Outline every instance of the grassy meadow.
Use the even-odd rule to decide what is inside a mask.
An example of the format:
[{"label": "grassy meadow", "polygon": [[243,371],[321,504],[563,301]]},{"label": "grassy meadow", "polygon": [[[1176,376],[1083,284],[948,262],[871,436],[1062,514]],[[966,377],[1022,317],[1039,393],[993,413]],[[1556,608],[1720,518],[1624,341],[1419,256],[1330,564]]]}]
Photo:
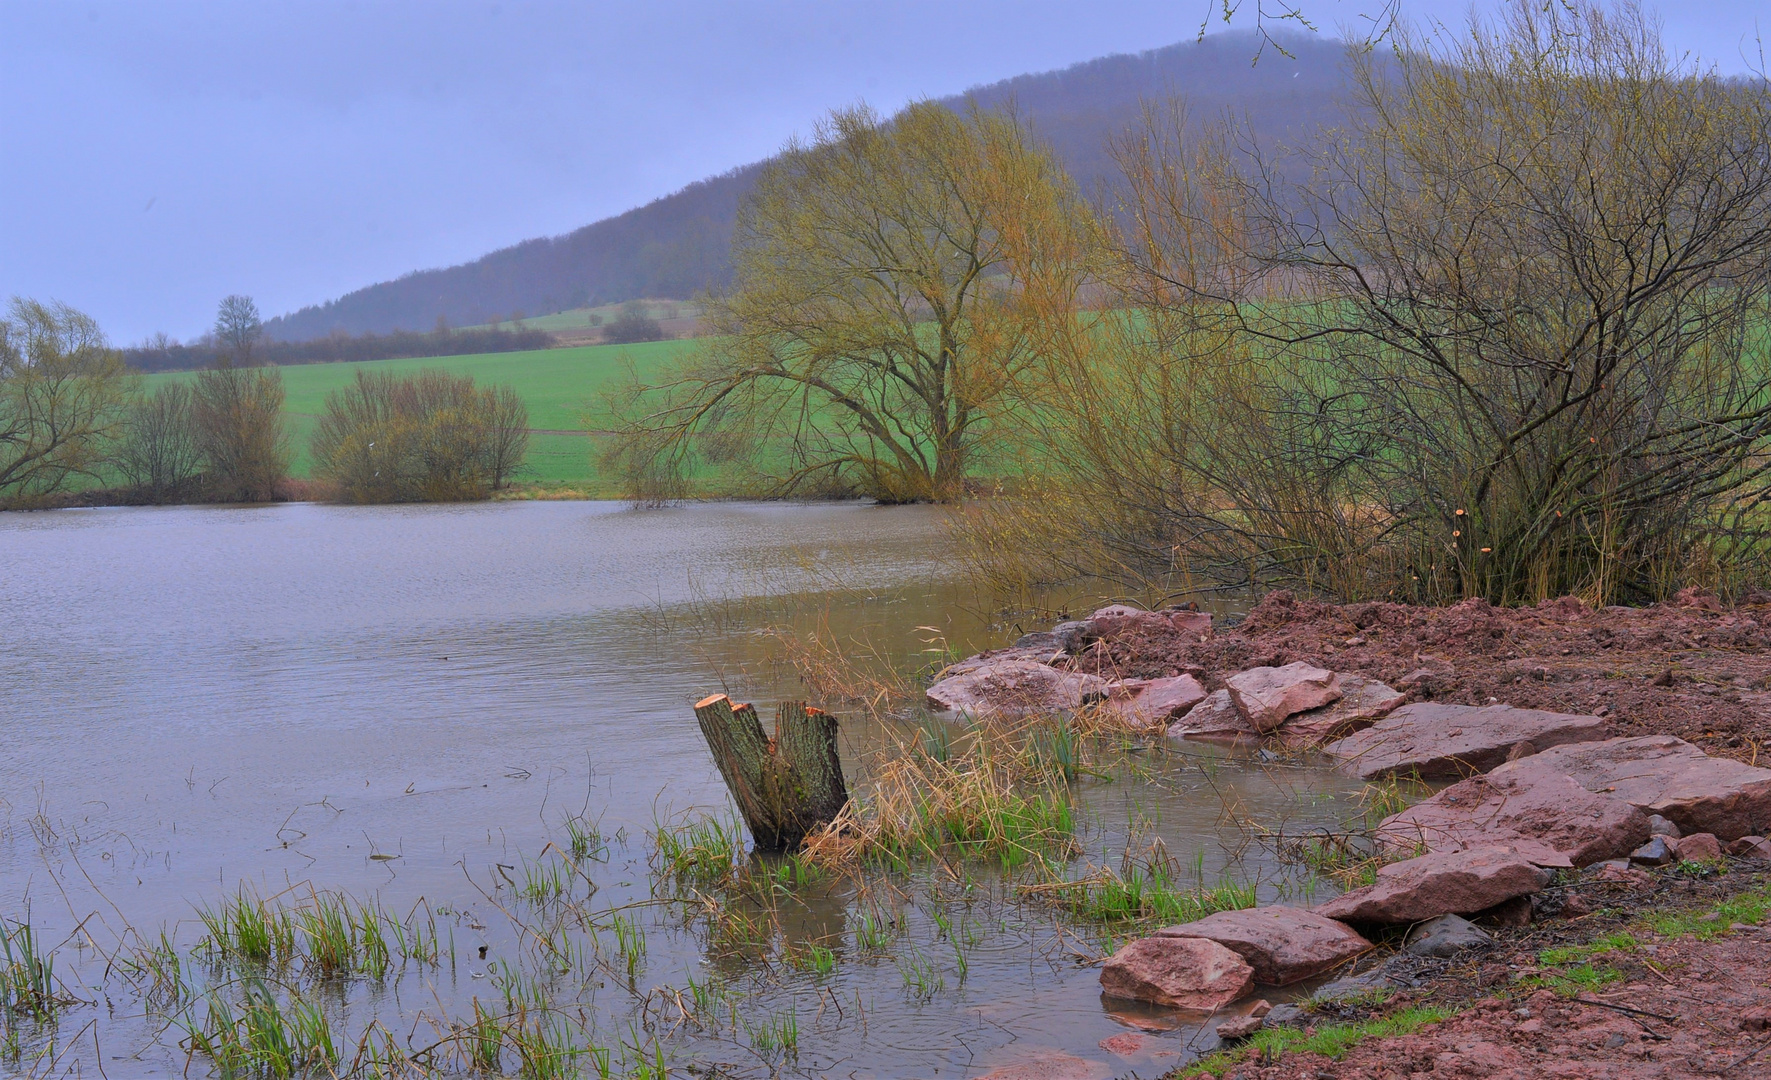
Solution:
[{"label": "grassy meadow", "polygon": [[[614,493],[599,483],[592,465],[583,414],[597,407],[599,391],[621,376],[628,363],[644,373],[696,347],[692,339],[633,344],[551,349],[537,351],[388,360],[353,363],[291,365],[281,368],[292,437],[292,476],[310,477],[309,437],[329,392],[350,384],[359,369],[403,374],[431,368],[473,377],[478,385],[510,384],[527,404],[532,435],[524,482],[607,495]],[[147,389],[165,381],[192,380],[194,371],[145,376]]]},{"label": "grassy meadow", "polygon": [[[467,327],[463,329],[497,329],[511,331],[522,329],[538,329],[553,333],[566,333],[591,329],[614,320],[626,304],[617,303],[571,309],[554,313],[528,316],[519,322],[507,319]],[[703,312],[703,305],[693,301],[648,299],[639,301],[647,317],[663,321],[698,318]]]}]

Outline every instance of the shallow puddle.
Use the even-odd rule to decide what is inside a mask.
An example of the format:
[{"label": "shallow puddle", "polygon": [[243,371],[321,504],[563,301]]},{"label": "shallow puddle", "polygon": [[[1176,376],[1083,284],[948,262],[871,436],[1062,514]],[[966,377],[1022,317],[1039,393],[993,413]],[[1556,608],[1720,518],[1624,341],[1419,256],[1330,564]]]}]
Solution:
[{"label": "shallow puddle", "polygon": [[[13,941],[27,920],[65,1004],[36,1020],[13,1000],[0,1066],[21,1073],[126,1076],[212,1073],[214,1060],[191,1048],[258,1004],[314,1008],[339,1049],[338,1072],[469,1071],[476,1062],[530,1075],[699,1075],[978,1076],[1038,1060],[1076,1076],[1153,1075],[1212,1047],[1197,1019],[1101,1000],[1093,961],[1112,934],[1019,893],[1026,869],[963,860],[803,881],[793,863],[753,858],[727,883],[660,878],[655,833],[731,812],[689,704],[719,688],[767,703],[800,692],[767,628],[787,625],[908,666],[1001,643],[947,561],[939,510],[724,504],[645,512],[590,502],[401,508],[117,509],[0,515],[0,790],[0,907]],[[1129,747],[1105,776],[1080,776],[1072,790],[1080,849],[1070,874],[1158,850],[1200,882],[1251,884],[1263,900],[1305,895],[1310,887],[1258,840],[1255,826],[1308,829],[1344,819],[1354,787],[1320,769],[1199,748]],[[290,914],[294,957],[247,962],[202,948],[212,914],[242,891]],[[852,773],[915,726],[844,714],[843,751]],[[313,954],[329,896],[350,897],[349,960],[323,976]],[[508,1021],[490,1049],[456,1032],[479,1015]]]}]

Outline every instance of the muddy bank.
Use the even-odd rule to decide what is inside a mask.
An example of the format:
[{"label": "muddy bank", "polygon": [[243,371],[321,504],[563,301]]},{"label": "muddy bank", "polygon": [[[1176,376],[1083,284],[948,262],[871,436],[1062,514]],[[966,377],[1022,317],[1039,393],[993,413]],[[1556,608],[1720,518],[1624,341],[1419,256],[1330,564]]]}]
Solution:
[{"label": "muddy bank", "polygon": [[1220,688],[1224,676],[1244,669],[1301,662],[1378,679],[1408,693],[1409,699],[1476,705],[1498,701],[1525,708],[1604,715],[1619,735],[1670,734],[1701,746],[1710,754],[1754,761],[1771,747],[1771,594],[1729,608],[1708,594],[1686,591],[1674,602],[1646,608],[1591,608],[1570,597],[1528,608],[1508,609],[1473,600],[1441,609],[1380,602],[1336,606],[1276,591],[1232,627],[1220,621],[1208,638],[1148,620],[1097,640],[1063,666],[1106,677],[1150,679],[1190,672],[1210,689]]},{"label": "muddy bank", "polygon": [[[1351,999],[1319,1006],[1291,1023],[1297,1037],[1338,1024],[1369,1024],[1443,1008],[1453,1016],[1395,1037],[1369,1039],[1339,1057],[1246,1045],[1238,1054],[1206,1061],[1213,1074],[1247,1080],[1307,1077],[1340,1080],[1401,1080],[1405,1078],[1652,1077],[1678,1078],[1771,1076],[1771,929],[1745,913],[1763,908],[1771,871],[1736,863],[1722,873],[1713,867],[1589,874],[1552,892],[1554,913],[1525,927],[1490,926],[1494,947],[1446,960],[1375,954],[1360,964],[1373,974],[1386,970],[1404,986],[1374,1005]],[[1197,1066],[1172,1075],[1198,1075]]]}]

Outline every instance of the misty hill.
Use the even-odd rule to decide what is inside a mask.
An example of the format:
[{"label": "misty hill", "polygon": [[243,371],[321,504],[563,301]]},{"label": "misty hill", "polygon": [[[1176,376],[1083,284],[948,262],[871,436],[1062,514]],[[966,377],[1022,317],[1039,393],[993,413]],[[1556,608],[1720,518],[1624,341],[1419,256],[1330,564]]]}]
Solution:
[{"label": "misty hill", "polygon": [[[556,237],[531,239],[455,267],[414,272],[269,321],[266,332],[281,341],[315,338],[340,330],[356,333],[431,329],[440,317],[457,326],[495,322],[518,313],[537,315],[642,297],[687,299],[724,283],[729,272],[729,244],[737,208],[764,164],[759,162],[712,177],[635,209]],[[1052,72],[1020,76],[943,100],[961,109],[969,98],[988,108],[1011,104],[1055,150],[1084,190],[1092,192],[1113,176],[1108,141],[1137,122],[1143,102],[1182,98],[1195,121],[1235,113],[1263,143],[1294,142],[1339,119],[1344,98],[1344,46],[1331,38],[1287,37],[1291,58],[1270,49],[1253,65],[1255,39],[1246,33],[1225,33],[1137,54],[1109,56]]]}]

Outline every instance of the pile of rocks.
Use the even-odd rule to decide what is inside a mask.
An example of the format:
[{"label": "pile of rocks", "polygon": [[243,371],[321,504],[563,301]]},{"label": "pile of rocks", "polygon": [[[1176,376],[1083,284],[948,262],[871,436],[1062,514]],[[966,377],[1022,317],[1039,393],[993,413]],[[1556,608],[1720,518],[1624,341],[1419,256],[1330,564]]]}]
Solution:
[{"label": "pile of rocks", "polygon": [[[1129,943],[1108,961],[1100,978],[1105,993],[1215,1013],[1249,994],[1256,982],[1280,985],[1325,971],[1369,947],[1361,932],[1409,925],[1406,949],[1420,956],[1444,956],[1484,940],[1484,931],[1459,917],[1467,915],[1515,923],[1530,920],[1532,895],[1546,887],[1555,868],[1588,867],[1603,873],[1628,872],[1631,866],[1721,857],[1724,853],[1771,861],[1771,771],[1708,755],[1672,737],[1608,738],[1599,719],[1496,707],[1410,706],[1361,734],[1326,747],[1348,769],[1372,768],[1380,747],[1387,771],[1455,769],[1475,773],[1379,824],[1375,835],[1393,852],[1413,855],[1379,868],[1374,882],[1307,910],[1271,907],[1219,914]],[[1531,739],[1564,740],[1544,750],[1529,750]],[[1223,951],[1177,942],[1209,939]]]},{"label": "pile of rocks", "polygon": [[947,667],[926,691],[929,709],[976,715],[1012,716],[1092,710],[1099,717],[1136,730],[1165,730],[1169,737],[1234,744],[1268,741],[1292,749],[1310,748],[1366,728],[1402,704],[1406,695],[1378,681],[1300,663],[1250,669],[1229,675],[1211,692],[1194,672],[1153,679],[1113,679],[1075,669],[1074,662],[1096,643],[1130,632],[1155,629],[1203,640],[1211,636],[1211,615],[1188,607],[1145,612],[1122,604],[1099,609],[1086,619],[1062,623],[1047,631],[1025,635],[1010,648],[982,653]]},{"label": "pile of rocks", "polygon": [[[1158,679],[1114,680],[1076,670],[1071,662],[1094,642],[1131,629],[1158,627],[1206,637],[1211,634],[1210,617],[1186,608],[1152,612],[1117,605],[955,665],[928,689],[929,707],[975,713],[1098,710],[1137,728],[1165,725],[1173,738],[1320,747],[1343,772],[1368,780],[1405,776],[1456,782],[1380,823],[1374,837],[1395,861],[1381,867],[1374,882],[1310,909],[1278,906],[1223,912],[1128,942],[1102,968],[1101,985],[1106,995],[1215,1014],[1248,997],[1257,985],[1283,986],[1322,974],[1373,948],[1365,933],[1408,925],[1405,949],[1420,956],[1443,956],[1483,940],[1485,933],[1462,916],[1516,923],[1531,918],[1531,900],[1560,868],[1596,868],[1599,873],[1629,873],[1632,867],[1732,855],[1771,860],[1771,770],[1709,755],[1671,736],[1616,738],[1602,717],[1489,705],[1403,704],[1406,696],[1378,682],[1301,663],[1236,671],[1210,690],[1194,672]],[[1264,1001],[1239,1011],[1225,1038],[1258,1029]]]}]

